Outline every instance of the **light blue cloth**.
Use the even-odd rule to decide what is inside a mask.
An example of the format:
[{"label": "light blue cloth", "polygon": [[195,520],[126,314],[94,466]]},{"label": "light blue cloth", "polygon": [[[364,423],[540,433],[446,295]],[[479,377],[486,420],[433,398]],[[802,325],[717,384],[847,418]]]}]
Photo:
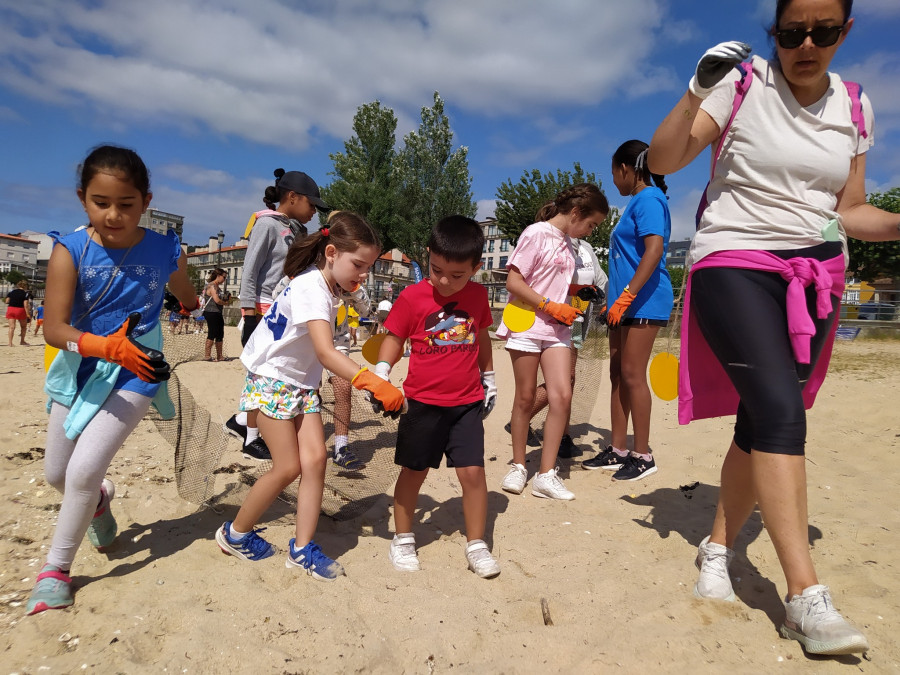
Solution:
[{"label": "light blue cloth", "polygon": [[[60,350],[48,369],[44,390],[49,396],[47,407],[48,413],[53,400],[71,409],[63,426],[68,439],[75,440],[102,406],[114,388],[122,367],[102,359],[96,359],[96,367],[80,391],[77,386],[77,376],[83,357],[75,352]],[[175,408],[168,394],[167,382],[162,382],[151,402],[163,419],[171,419],[175,417]],[[162,350],[163,340],[162,331],[158,322],[149,332],[135,339],[142,344],[153,349]]]}]

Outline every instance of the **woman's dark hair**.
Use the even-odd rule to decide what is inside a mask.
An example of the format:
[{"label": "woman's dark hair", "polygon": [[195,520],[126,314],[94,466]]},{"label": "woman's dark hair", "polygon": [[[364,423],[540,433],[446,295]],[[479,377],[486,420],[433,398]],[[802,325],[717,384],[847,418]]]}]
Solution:
[{"label": "woman's dark hair", "polygon": [[615,165],[624,165],[632,168],[646,185],[655,184],[664,194],[668,191],[663,175],[651,173],[648,168],[646,151],[649,147],[647,143],[634,139],[622,144],[614,153],[612,159]]},{"label": "woman's dark hair", "polygon": [[219,276],[225,276],[227,279],[227,273],[225,269],[219,268],[215,268],[208,273],[207,278],[207,283],[211,283]]},{"label": "woman's dark hair", "polygon": [[470,262],[474,266],[480,262],[484,246],[484,232],[476,220],[460,215],[452,215],[441,219],[433,228],[427,244],[430,253],[438,255],[452,262]]},{"label": "woman's dark hair", "polygon": [[[794,0],[776,0],[775,18],[774,22],[769,28],[767,33],[773,46],[772,56],[772,60],[777,63],[779,62],[778,56],[774,44],[774,37],[775,33],[780,27],[782,17],[784,13]],[[851,17],[853,0],[840,0],[842,5],[844,14],[843,21],[845,24]]]},{"label": "woman's dark hair", "polygon": [[545,203],[540,207],[535,216],[535,222],[545,222],[555,214],[556,207],[554,201],[550,201]]},{"label": "woman's dark hair", "polygon": [[537,220],[547,220],[558,214],[567,214],[576,208],[580,214],[584,215],[595,212],[605,214],[609,214],[609,205],[607,199],[601,190],[595,184],[583,183],[574,185],[559,192],[553,200],[543,205],[537,213],[543,217]]},{"label": "woman's dark hair", "polygon": [[144,198],[150,193],[150,174],[145,164],[135,151],[123,147],[111,145],[101,145],[93,148],[85,159],[78,167],[77,171],[79,175],[79,188],[83,193],[97,173],[113,171],[123,173]]},{"label": "woman's dark hair", "polygon": [[275,210],[276,204],[281,202],[289,191],[278,187],[279,183],[286,171],[282,168],[278,168],[273,173],[275,177],[275,184],[271,186],[266,187],[264,194],[263,201],[270,210]]},{"label": "woman's dark hair", "polygon": [[381,241],[374,229],[362,216],[350,211],[334,211],[329,214],[326,226],[306,237],[298,237],[289,248],[284,265],[284,274],[291,278],[296,277],[311,265],[319,266],[322,262],[326,246],[331,243],[340,252],[354,252],[361,246],[372,246],[381,251]]}]

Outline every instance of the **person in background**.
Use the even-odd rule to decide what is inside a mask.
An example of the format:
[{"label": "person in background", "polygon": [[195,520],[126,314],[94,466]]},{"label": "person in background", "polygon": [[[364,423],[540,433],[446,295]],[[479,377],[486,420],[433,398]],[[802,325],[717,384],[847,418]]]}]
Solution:
[{"label": "person in background", "polygon": [[40,304],[35,311],[35,324],[36,322],[34,333],[35,337],[41,330],[44,322],[44,301],[42,300]]},{"label": "person in background", "polygon": [[733,436],[722,467],[719,499],[710,534],[701,541],[695,561],[701,571],[693,592],[700,598],[733,601],[735,596],[728,568],[734,556],[734,541],[757,504],[786,579],[785,618],[779,632],[813,654],[846,654],[868,650],[868,639],[837,612],[828,587],[820,583],[810,552],[807,492],[806,415],[826,374],[837,324],[846,270],[848,236],[871,242],[900,239],[900,216],[866,204],[865,159],[873,142],[874,118],[869,98],[827,69],[853,28],[852,0],[777,0],[770,33],[776,45],[773,58],[752,57],[750,86],[730,126],[738,76],[734,66],[748,57],[750,45],[735,41],[718,44],[702,55],[687,91],[655,131],[648,156],[650,169],[669,174],[686,166],[727,132],[707,190],[708,206],[702,211],[691,249],[681,336],[679,388],[679,422],[737,413]]},{"label": "person in background", "polygon": [[28,284],[26,280],[22,280],[17,283],[15,288],[10,291],[5,298],[5,303],[7,304],[6,317],[9,322],[9,346],[13,346],[16,323],[18,323],[20,328],[20,345],[28,346],[25,337],[27,330],[27,324],[30,320],[31,312],[31,295],[28,290]]},{"label": "person in background", "polygon": [[213,361],[211,354],[214,345],[216,350],[216,361],[223,361],[224,319],[223,311],[224,303],[221,286],[227,278],[227,272],[223,269],[217,268],[209,272],[207,279],[207,283],[204,294],[207,298],[203,306],[203,314],[208,330],[204,357],[206,361]]},{"label": "person in background", "polygon": [[[321,198],[319,188],[311,177],[300,171],[285,171],[280,168],[274,171],[275,184],[266,188],[263,199],[267,209],[254,213],[248,226],[248,243],[239,292],[239,299],[243,324],[241,336],[242,347],[246,345],[261,316],[266,312],[273,299],[273,291],[282,278],[285,259],[288,250],[294,241],[307,235],[306,225],[316,213],[316,209],[329,210]],[[242,440],[244,456],[252,459],[266,460],[272,459],[264,440],[260,437],[257,423],[258,411],[238,412],[227,420],[224,427],[226,432]]]}]

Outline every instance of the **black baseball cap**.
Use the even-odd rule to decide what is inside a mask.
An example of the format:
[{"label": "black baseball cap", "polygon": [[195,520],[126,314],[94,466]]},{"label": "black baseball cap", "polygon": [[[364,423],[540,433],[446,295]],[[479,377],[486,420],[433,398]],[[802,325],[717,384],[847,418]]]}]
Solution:
[{"label": "black baseball cap", "polygon": [[330,208],[321,198],[319,189],[315,181],[304,172],[296,171],[288,171],[275,183],[280,190],[284,190],[291,191],[297,194],[306,196],[310,201],[314,205],[319,209],[330,210]]}]

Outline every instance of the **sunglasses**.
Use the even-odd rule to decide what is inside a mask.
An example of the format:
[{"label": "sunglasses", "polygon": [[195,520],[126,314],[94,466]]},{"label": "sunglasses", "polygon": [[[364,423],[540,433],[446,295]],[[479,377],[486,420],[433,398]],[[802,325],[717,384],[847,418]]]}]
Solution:
[{"label": "sunglasses", "polygon": [[779,46],[785,49],[794,49],[801,46],[808,36],[811,38],[813,44],[818,47],[829,47],[835,44],[846,27],[845,25],[837,26],[817,27],[810,29],[801,28],[778,30],[773,31]]}]

